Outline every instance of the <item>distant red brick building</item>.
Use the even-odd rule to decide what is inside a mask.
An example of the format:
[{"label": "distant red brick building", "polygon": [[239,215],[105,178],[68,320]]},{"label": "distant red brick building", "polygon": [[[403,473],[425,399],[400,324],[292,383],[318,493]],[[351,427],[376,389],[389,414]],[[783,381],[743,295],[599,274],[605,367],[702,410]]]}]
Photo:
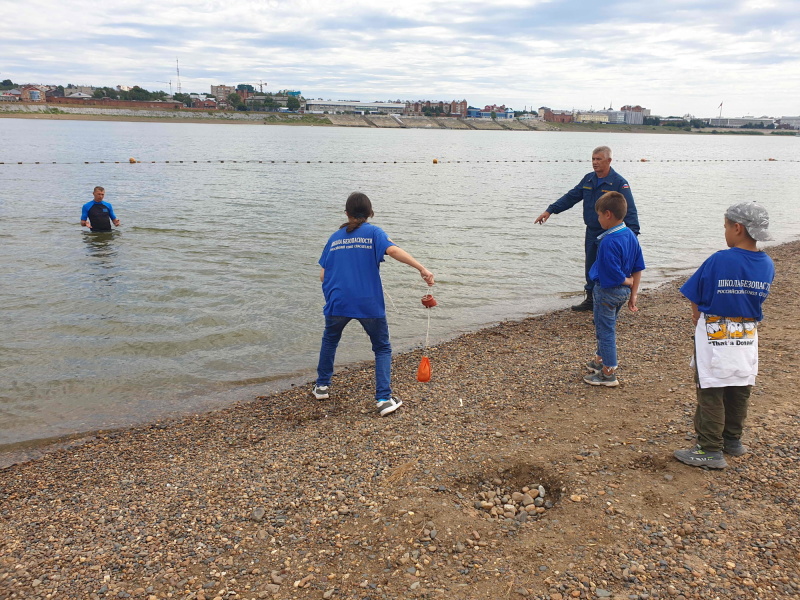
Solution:
[{"label": "distant red brick building", "polygon": [[215,99],[211,98],[200,98],[198,99],[194,99],[192,103],[192,108],[205,109],[217,109],[217,103]]},{"label": "distant red brick building", "polygon": [[546,122],[567,123],[573,122],[573,115],[572,111],[558,110],[553,110],[547,107],[541,107],[539,110],[539,114]]},{"label": "distant red brick building", "polygon": [[20,101],[25,102],[42,103],[46,102],[46,95],[42,88],[34,85],[23,85],[21,89]]},{"label": "distant red brick building", "polygon": [[107,98],[81,98],[59,97],[48,97],[47,102],[51,104],[78,106],[89,106],[119,108],[158,109],[162,110],[179,109],[184,105],[179,102],[173,102],[118,100]]},{"label": "distant red brick building", "polygon": [[438,115],[443,116],[466,116],[468,105],[467,100],[447,102],[423,100],[412,102],[407,102],[406,107],[405,114],[410,115],[421,115],[427,110],[435,110],[439,107]]}]

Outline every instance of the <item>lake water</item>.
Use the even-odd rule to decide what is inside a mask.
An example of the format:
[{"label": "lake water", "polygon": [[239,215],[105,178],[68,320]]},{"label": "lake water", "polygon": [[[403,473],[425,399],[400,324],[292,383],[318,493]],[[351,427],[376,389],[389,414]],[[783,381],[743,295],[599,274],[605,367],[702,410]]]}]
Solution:
[{"label": "lake water", "polygon": [[[0,293],[0,444],[130,424],[169,414],[190,413],[263,394],[291,383],[313,379],[323,320],[317,261],[325,241],[344,219],[344,201],[351,190],[365,191],[374,202],[375,223],[437,275],[430,339],[439,341],[502,319],[518,318],[574,303],[582,288],[583,227],[578,206],[535,227],[534,218],[589,171],[591,148],[606,143],[614,149],[614,167],[629,180],[639,209],[647,270],[643,285],[651,286],[697,266],[710,252],[724,247],[722,213],[731,203],[758,198],[770,211],[776,243],[798,238],[800,231],[795,185],[800,157],[800,138],[536,132],[354,129],[250,125],[0,120]],[[398,352],[423,345],[428,317],[419,300],[425,288],[416,271],[389,259],[382,268],[394,348]],[[79,226],[80,209],[95,185],[102,185],[123,225],[112,235],[91,235]],[[347,329],[336,364],[371,359],[369,344],[357,324]]]}]

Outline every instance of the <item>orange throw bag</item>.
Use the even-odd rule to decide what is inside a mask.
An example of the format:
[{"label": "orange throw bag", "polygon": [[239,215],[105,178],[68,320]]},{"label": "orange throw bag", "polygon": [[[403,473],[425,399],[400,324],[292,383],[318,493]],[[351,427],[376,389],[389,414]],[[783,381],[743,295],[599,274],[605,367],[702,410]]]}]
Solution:
[{"label": "orange throw bag", "polygon": [[428,382],[431,378],[431,366],[428,357],[423,356],[420,362],[417,373],[417,380],[420,382]]}]

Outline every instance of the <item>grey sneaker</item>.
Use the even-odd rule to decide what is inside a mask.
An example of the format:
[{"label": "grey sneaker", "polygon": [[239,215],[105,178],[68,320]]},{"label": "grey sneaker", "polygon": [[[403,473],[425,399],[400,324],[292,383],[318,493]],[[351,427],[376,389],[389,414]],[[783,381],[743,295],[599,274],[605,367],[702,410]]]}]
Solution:
[{"label": "grey sneaker", "polygon": [[402,405],[402,401],[393,397],[388,398],[390,399],[380,400],[377,401],[377,408],[380,416],[386,416],[390,414],[396,410]]},{"label": "grey sneaker", "polygon": [[703,467],[711,469],[723,469],[728,466],[723,455],[722,451],[705,451],[698,445],[693,448],[685,450],[678,450],[674,452],[674,457],[681,462],[690,466]]},{"label": "grey sneaker", "polygon": [[620,385],[615,373],[612,373],[608,375],[604,374],[601,369],[600,371],[584,377],[584,381],[590,385],[597,386],[615,387]]},{"label": "grey sneaker", "polygon": [[588,370],[594,373],[601,373],[603,366],[603,364],[597,362],[593,359],[592,359],[585,364]]},{"label": "grey sneaker", "polygon": [[738,457],[748,453],[749,449],[747,446],[743,445],[740,440],[730,439],[723,439],[724,446],[723,447],[723,452],[732,456]]},{"label": "grey sneaker", "polygon": [[317,400],[323,400],[329,398],[329,386],[321,386],[315,385],[312,391],[312,393]]}]

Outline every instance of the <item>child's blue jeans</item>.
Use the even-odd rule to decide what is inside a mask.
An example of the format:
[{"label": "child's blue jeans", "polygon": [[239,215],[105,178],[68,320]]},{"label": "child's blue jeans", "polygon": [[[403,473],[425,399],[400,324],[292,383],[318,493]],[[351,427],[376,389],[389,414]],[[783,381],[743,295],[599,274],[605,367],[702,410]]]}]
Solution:
[{"label": "child's blue jeans", "polygon": [[617,368],[616,323],[621,308],[628,302],[631,291],[630,287],[621,285],[608,288],[603,288],[597,283],[593,289],[593,312],[597,343],[596,354],[601,357],[604,366],[610,368]]},{"label": "child's blue jeans", "polygon": [[[387,318],[356,318],[360,323],[372,342],[372,347],[375,357],[376,400],[384,400],[391,397],[391,349]],[[335,355],[343,330],[354,317],[329,316],[325,315],[325,328],[322,339],[317,372],[318,376],[316,383],[319,386],[329,386],[333,375]]]}]

